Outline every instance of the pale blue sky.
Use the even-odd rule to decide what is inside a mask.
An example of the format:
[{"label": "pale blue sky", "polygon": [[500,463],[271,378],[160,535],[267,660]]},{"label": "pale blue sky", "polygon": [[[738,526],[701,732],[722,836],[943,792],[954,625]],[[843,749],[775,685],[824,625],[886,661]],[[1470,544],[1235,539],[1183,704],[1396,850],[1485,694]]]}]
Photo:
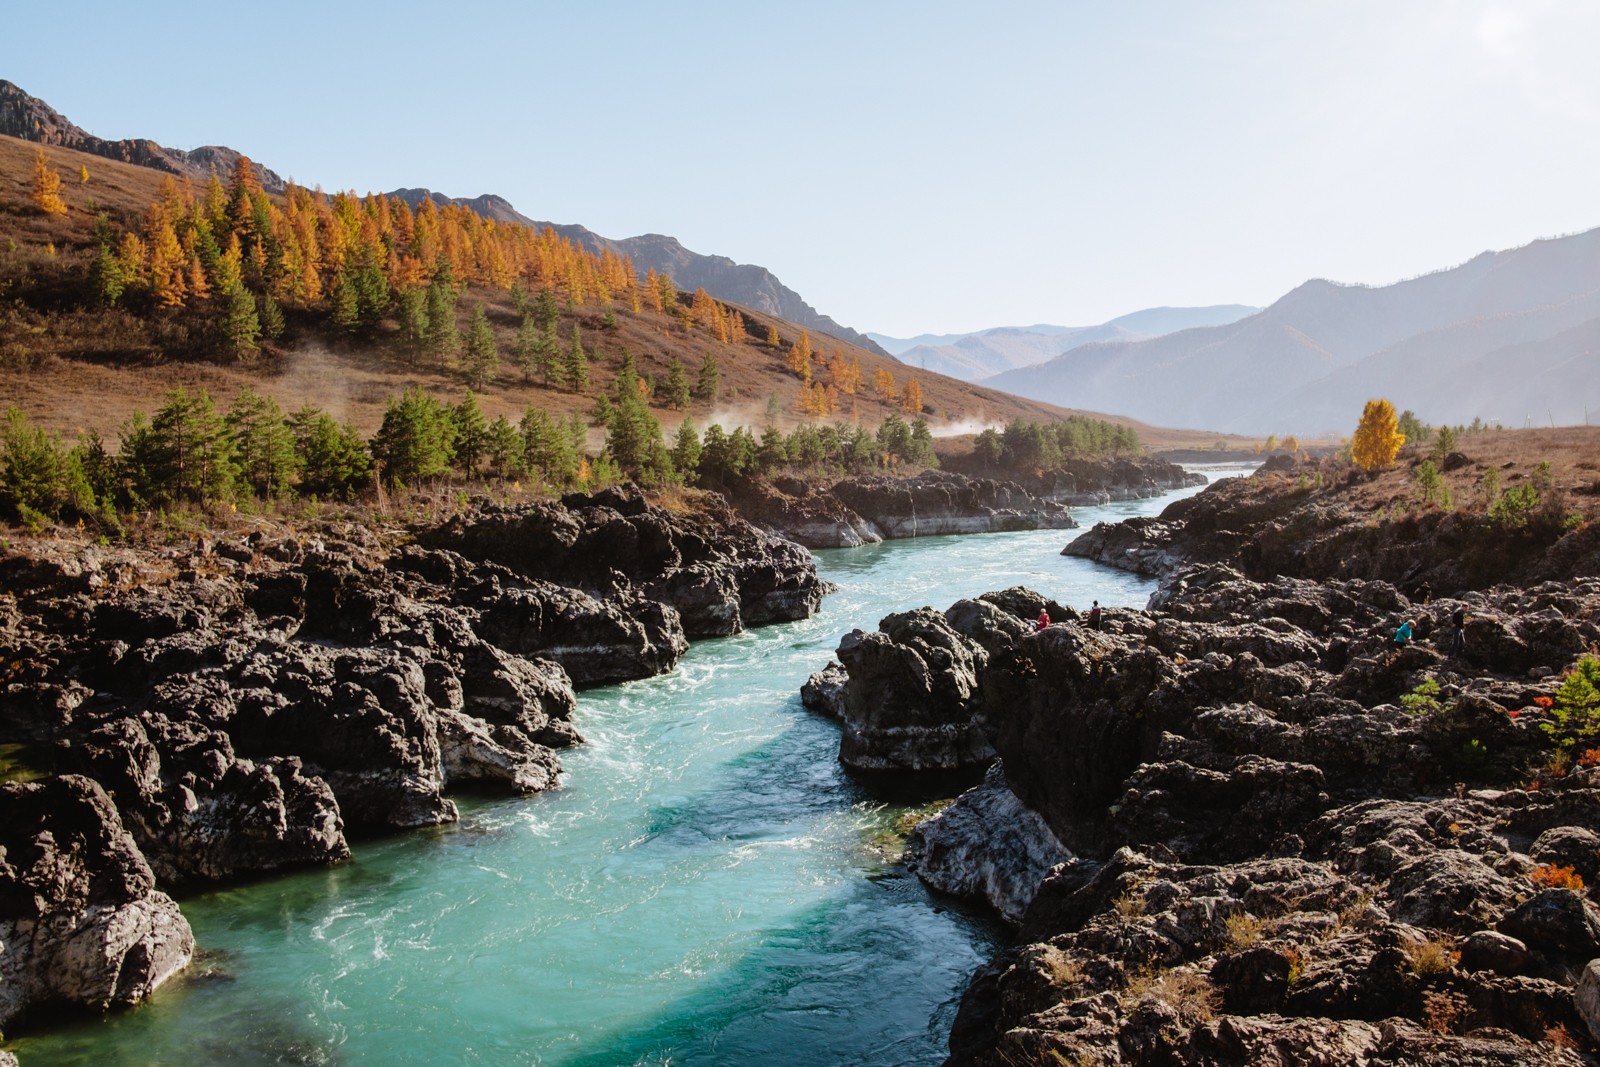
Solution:
[{"label": "pale blue sky", "polygon": [[1600,225],[1600,4],[1583,0],[1256,0],[1208,3],[705,3],[457,3],[193,5],[160,2],[14,5],[0,20],[0,72],[100,137],[146,136],[178,148],[225,143],[304,183],[363,191],[422,185],[463,197],[496,191],[531,217],[583,224],[610,237],[667,232],[695,250],[765,265],[822,311],[855,328],[902,335],[1038,322],[1089,324],[1146,306],[1269,302],[1310,276],[1378,284],[1457,263],[1480,251]]}]

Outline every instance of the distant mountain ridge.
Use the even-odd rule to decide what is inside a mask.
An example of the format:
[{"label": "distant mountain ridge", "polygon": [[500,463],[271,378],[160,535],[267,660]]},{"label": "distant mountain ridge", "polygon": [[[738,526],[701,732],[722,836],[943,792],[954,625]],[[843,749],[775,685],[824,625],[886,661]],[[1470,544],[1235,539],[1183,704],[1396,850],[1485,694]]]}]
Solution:
[{"label": "distant mountain ridge", "polygon": [[763,266],[738,263],[727,257],[697,253],[686,248],[674,237],[652,233],[623,239],[608,239],[580,225],[538,221],[522,214],[501,196],[486,194],[471,198],[454,198],[423,188],[403,188],[387,194],[415,206],[428,198],[439,204],[455,203],[467,207],[488,218],[527,225],[541,230],[548,227],[574,243],[597,253],[603,250],[632,257],[636,269],[668,273],[680,288],[691,290],[701,288],[717,298],[760,311],[882,354],[889,355],[868,336],[842,325],[818,311]]},{"label": "distant mountain ridge", "polygon": [[868,335],[903,363],[973,382],[1010,370],[1043,363],[1085,343],[1140,340],[1198,326],[1228,324],[1261,309],[1242,305],[1217,305],[1205,307],[1157,307],[1134,312],[1095,326],[1074,327],[1044,324],[1022,327],[996,327],[965,334],[927,335],[904,339],[878,334]]},{"label": "distant mountain ridge", "polygon": [[1086,344],[1045,364],[1001,373],[983,384],[1036,399],[1118,413],[1164,425],[1197,426],[1251,434],[1351,432],[1366,398],[1382,395],[1430,422],[1462,423],[1477,417],[1511,426],[1535,422],[1578,423],[1600,411],[1600,229],[1481,254],[1463,265],[1379,288],[1309,280],[1264,310],[1232,324],[1191,329],[1148,340]]},{"label": "distant mountain ridge", "polygon": [[[30,95],[10,81],[0,78],[0,134],[39,143],[59,146],[199,180],[207,179],[213,167],[225,181],[231,175],[241,153],[225,146],[204,146],[188,151],[168,148],[148,139],[106,140],[87,133],[44,102]],[[256,173],[264,188],[280,193],[286,184],[279,175],[257,165]]]}]

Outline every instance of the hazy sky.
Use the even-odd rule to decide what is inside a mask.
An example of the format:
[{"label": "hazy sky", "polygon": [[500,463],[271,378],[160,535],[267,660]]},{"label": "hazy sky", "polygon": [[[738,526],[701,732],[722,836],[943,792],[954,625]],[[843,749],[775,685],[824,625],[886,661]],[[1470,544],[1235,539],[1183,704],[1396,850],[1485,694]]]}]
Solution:
[{"label": "hazy sky", "polygon": [[608,237],[667,232],[693,250],[765,265],[821,311],[852,327],[899,335],[1043,322],[1086,325],[1147,306],[1270,302],[1310,276],[1379,284],[1461,262],[1477,252],[1600,225],[1600,4],[1589,0],[1252,0],[1248,2],[734,3],[506,3],[193,5],[120,2],[11,5],[0,32],[0,73],[101,137],[145,136],[179,149],[222,142],[303,183],[371,192],[420,185],[458,196],[498,192],[531,217],[582,224]]}]

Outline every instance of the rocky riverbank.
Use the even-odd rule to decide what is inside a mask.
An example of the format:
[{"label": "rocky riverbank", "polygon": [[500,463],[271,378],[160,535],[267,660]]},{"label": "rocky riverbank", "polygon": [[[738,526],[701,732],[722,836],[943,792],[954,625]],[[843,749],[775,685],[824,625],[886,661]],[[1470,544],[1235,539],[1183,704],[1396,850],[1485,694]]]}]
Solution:
[{"label": "rocky riverbank", "polygon": [[0,788],[0,925],[7,950],[0,976],[0,1026],[10,1027],[59,1007],[125,1005],[143,996],[186,963],[193,939],[167,892],[348,857],[350,836],[438,824],[456,818],[452,790],[533,793],[559,783],[558,750],[582,741],[571,722],[575,687],[670,670],[693,637],[810,615],[826,591],[805,550],[743,523],[713,497],[677,512],[649,506],[636,492],[614,491],[518,508],[483,505],[439,528],[375,535],[359,522],[196,539],[179,547],[99,546],[64,537],[20,544],[0,558],[0,661],[6,670],[0,736],[42,780]]},{"label": "rocky riverbank", "polygon": [[[984,899],[1019,924],[1015,943],[973,977],[950,1038],[950,1065],[1085,1064],[1572,1064],[1600,1062],[1600,913],[1591,894],[1600,876],[1600,753],[1586,734],[1567,749],[1563,678],[1600,639],[1600,577],[1485,587],[1445,585],[1443,565],[1422,594],[1364,571],[1400,565],[1354,556],[1358,576],[1274,574],[1270,545],[1297,552],[1309,572],[1330,558],[1271,531],[1289,515],[1298,473],[1274,490],[1224,483],[1169,509],[1162,522],[1199,517],[1231,562],[1252,542],[1264,545],[1248,569],[1222,562],[1176,562],[1149,610],[1110,610],[1097,630],[1068,607],[1048,605],[1053,626],[1031,633],[1043,597],[1018,590],[885,619],[878,633],[847,636],[837,665],[808,686],[808,701],[842,716],[841,759],[852,767],[917,769],[994,761],[985,782],[917,830],[906,860],[935,889]],[[1398,650],[1388,638],[1403,619],[1415,622],[1420,639]],[[1465,655],[1449,656],[1455,612],[1466,612]],[[1547,547],[1513,565],[1569,558]],[[1426,529],[1408,551],[1426,556]]]},{"label": "rocky riverbank", "polygon": [[1008,480],[931,470],[908,479],[883,476],[850,478],[820,486],[793,479],[747,481],[730,489],[730,499],[744,517],[811,548],[849,547],[911,537],[1040,529],[1069,529],[1077,526],[1068,509],[1124,500],[1149,498],[1180,487],[1204,484],[1204,478],[1163,460],[1072,461],[1058,469]]}]

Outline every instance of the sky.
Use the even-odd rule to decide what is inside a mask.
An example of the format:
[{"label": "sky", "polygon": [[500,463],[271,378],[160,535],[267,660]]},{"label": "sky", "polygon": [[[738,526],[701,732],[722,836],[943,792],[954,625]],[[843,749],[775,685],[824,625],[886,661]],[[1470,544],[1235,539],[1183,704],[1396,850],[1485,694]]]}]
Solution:
[{"label": "sky", "polygon": [[905,336],[1037,323],[1088,325],[1146,307],[1269,303],[1310,277],[1379,285],[1460,263],[1480,252],[1600,226],[1600,2],[1583,0],[1215,0],[1211,2],[971,2],[647,3],[443,3],[211,5],[90,0],[70,7],[16,4],[2,19],[0,74],[102,138],[147,137],[174,148],[223,143],[306,185],[368,192],[421,185],[456,197],[498,193],[531,218],[584,225],[607,237],[670,233],[692,250],[765,266],[819,310],[853,329]]}]

